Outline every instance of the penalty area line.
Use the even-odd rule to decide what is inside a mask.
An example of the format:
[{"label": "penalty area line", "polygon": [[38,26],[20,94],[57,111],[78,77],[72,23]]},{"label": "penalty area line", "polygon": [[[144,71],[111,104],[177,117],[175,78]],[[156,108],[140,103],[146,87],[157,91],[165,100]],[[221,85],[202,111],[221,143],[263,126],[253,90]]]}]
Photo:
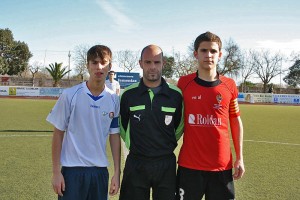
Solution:
[{"label": "penalty area line", "polygon": [[278,142],[264,141],[250,140],[242,140],[245,142],[253,142],[260,143],[275,144],[285,145],[296,146],[300,146],[300,144],[292,143],[286,143]]}]

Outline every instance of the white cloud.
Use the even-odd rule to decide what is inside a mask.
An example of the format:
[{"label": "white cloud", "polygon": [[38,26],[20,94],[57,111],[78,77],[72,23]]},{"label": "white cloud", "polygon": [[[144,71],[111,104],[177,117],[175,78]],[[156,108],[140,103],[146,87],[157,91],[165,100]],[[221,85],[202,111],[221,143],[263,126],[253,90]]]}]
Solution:
[{"label": "white cloud", "polygon": [[96,2],[105,13],[110,16],[114,23],[112,24],[113,28],[121,32],[127,32],[133,30],[137,28],[137,24],[124,13],[122,11],[121,5],[117,3],[113,4],[111,1],[103,0],[97,0]]}]

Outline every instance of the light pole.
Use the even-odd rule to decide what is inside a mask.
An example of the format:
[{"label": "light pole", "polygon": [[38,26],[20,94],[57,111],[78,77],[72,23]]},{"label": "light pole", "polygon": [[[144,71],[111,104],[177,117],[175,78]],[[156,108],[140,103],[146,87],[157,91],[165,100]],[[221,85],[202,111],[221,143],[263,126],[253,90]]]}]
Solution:
[{"label": "light pole", "polygon": [[281,92],[279,92],[281,95],[282,82],[281,84],[282,79],[281,74],[282,76],[282,61],[281,59],[280,70],[280,87],[279,91]]},{"label": "light pole", "polygon": [[47,49],[45,50],[44,59],[44,66],[46,69],[46,63],[45,65],[46,57]]},{"label": "light pole", "polygon": [[69,60],[68,58],[68,75],[69,87],[70,85],[70,59],[71,55],[69,50],[68,56]]}]

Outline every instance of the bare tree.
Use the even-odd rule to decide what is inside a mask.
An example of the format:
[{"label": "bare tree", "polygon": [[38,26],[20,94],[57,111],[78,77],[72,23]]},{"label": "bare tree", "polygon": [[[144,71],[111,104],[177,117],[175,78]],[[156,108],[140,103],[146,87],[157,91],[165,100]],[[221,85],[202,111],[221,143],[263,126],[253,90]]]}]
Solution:
[{"label": "bare tree", "polygon": [[290,55],[288,60],[292,62],[296,62],[296,61],[300,60],[300,51],[298,52],[293,51]]},{"label": "bare tree", "polygon": [[188,50],[188,55],[192,57],[194,57],[194,50],[195,52],[194,47],[194,41],[192,41],[188,47],[187,52]]},{"label": "bare tree", "polygon": [[87,73],[87,52],[89,49],[90,48],[89,45],[83,44],[79,45],[77,45],[74,49],[74,55],[73,59],[75,63],[75,70],[78,75],[79,76],[81,77],[81,81],[84,81],[84,77]]},{"label": "bare tree", "polygon": [[36,74],[43,68],[43,63],[41,63],[37,61],[36,60],[33,64],[29,65],[29,66],[28,68],[32,75],[32,86],[34,86],[34,82]]},{"label": "bare tree", "polygon": [[273,54],[269,53],[271,52],[267,50],[263,50],[260,52],[256,51],[252,51],[251,54],[251,61],[254,67],[255,72],[261,80],[263,84],[263,92],[266,93],[268,88],[267,87],[271,80],[278,75],[282,73],[282,63],[285,58],[284,57],[280,52]]},{"label": "bare tree", "polygon": [[116,58],[120,68],[124,69],[124,71],[128,71],[129,72],[133,71],[138,68],[139,52],[137,51],[126,50],[122,50],[117,52],[116,53]]},{"label": "bare tree", "polygon": [[247,51],[241,52],[241,56],[240,69],[239,68],[240,74],[243,80],[242,81],[242,92],[244,92],[245,86],[247,81],[255,72],[254,68],[254,64],[252,63],[250,57],[251,59],[251,50]]},{"label": "bare tree", "polygon": [[234,42],[233,39],[229,39],[229,40],[225,42],[223,53],[221,61],[217,66],[217,69],[219,73],[223,75],[228,74],[233,75],[237,75],[239,70],[241,66],[241,51],[237,43]]},{"label": "bare tree", "polygon": [[178,78],[185,75],[196,72],[197,68],[197,60],[193,57],[195,56],[189,55],[181,55],[181,53],[180,52],[176,52],[174,56],[175,56],[175,61],[174,76]]}]

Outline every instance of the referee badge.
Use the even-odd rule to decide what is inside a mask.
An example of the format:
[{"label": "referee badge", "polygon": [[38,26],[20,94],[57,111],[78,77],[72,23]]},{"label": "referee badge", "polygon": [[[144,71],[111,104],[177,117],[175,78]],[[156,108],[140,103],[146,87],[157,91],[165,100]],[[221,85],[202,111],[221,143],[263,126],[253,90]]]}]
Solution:
[{"label": "referee badge", "polygon": [[109,118],[113,119],[114,117],[114,112],[110,112],[109,114]]},{"label": "referee badge", "polygon": [[172,122],[172,118],[174,118],[170,115],[165,115],[165,124],[168,125]]}]

